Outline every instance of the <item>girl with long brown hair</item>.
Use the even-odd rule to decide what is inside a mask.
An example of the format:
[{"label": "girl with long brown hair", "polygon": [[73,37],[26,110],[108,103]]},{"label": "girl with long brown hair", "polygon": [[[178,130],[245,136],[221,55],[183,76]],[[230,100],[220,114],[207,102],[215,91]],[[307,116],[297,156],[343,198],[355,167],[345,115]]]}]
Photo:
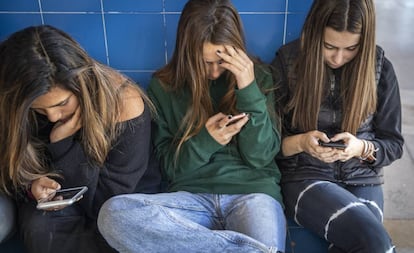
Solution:
[{"label": "girl with long brown hair", "polygon": [[282,148],[277,160],[282,173],[282,191],[285,201],[287,214],[298,223],[313,231],[330,243],[329,252],[394,252],[391,240],[382,224],[383,214],[383,195],[381,185],[383,181],[383,168],[402,156],[403,138],[401,134],[401,107],[398,84],[392,65],[384,55],[384,51],[375,43],[375,10],[373,0],[315,0],[306,19],[299,39],[284,46],[279,50],[272,64],[275,68],[274,76],[279,79],[278,100],[276,108],[286,105],[281,113],[283,117]]},{"label": "girl with long brown hair", "polygon": [[274,158],[279,149],[280,140],[273,111],[273,80],[269,69],[247,55],[244,40],[241,18],[229,0],[189,0],[184,8],[179,21],[175,50],[171,60],[167,65],[156,72],[149,86],[148,93],[158,112],[153,130],[153,138],[157,156],[160,160],[168,183],[168,193],[152,195],[137,194],[115,197],[108,201],[101,210],[98,221],[100,230],[111,246],[122,252],[268,252],[285,251],[285,225],[279,185],[280,174]]},{"label": "girl with long brown hair", "polygon": [[[97,214],[104,201],[117,194],[134,192],[153,185],[155,191],[159,180],[145,180],[146,175],[157,175],[157,167],[150,164],[150,150],[151,103],[135,83],[116,71],[94,60],[67,34],[51,26],[43,25],[24,29],[13,34],[0,45],[0,144],[0,188],[17,200],[19,229],[28,252],[111,252],[115,251],[101,237],[96,227]],[[59,188],[67,188],[87,185],[88,189],[81,200],[70,206],[37,211],[37,202],[50,198]]]}]

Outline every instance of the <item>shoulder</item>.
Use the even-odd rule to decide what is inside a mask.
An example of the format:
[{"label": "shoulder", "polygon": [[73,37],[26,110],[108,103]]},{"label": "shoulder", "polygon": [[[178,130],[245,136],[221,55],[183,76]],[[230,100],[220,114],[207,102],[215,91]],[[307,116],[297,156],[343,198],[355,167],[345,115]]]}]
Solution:
[{"label": "shoulder", "polygon": [[129,84],[124,87],[123,87],[120,96],[121,94],[121,99],[120,116],[119,121],[121,122],[129,120],[135,118],[139,116],[144,112],[145,106],[144,101],[141,95],[141,93],[138,87],[133,86],[138,84]]},{"label": "shoulder", "polygon": [[389,59],[385,56],[385,52],[381,47],[377,45],[376,48],[376,74],[377,80],[395,76],[395,73],[393,65]]},{"label": "shoulder", "polygon": [[156,77],[152,77],[148,86],[148,91],[155,92],[165,91],[164,90],[163,85],[162,85],[160,80]]},{"label": "shoulder", "polygon": [[291,77],[291,75],[295,76],[296,74],[294,70],[293,72],[293,69],[298,58],[300,51],[300,42],[298,39],[281,46],[277,51],[275,57],[271,63],[272,67],[272,71],[275,72],[275,75],[283,75],[281,74]]},{"label": "shoulder", "polygon": [[298,39],[293,41],[292,41],[280,47],[278,51],[277,50],[277,55],[286,58],[296,58],[300,51],[300,40]]},{"label": "shoulder", "polygon": [[173,91],[168,88],[168,84],[163,83],[159,78],[155,77],[153,77],[150,82],[147,89],[148,95],[153,102],[154,102],[154,100],[159,102],[161,103],[171,99],[171,92]]},{"label": "shoulder", "polygon": [[261,88],[266,90],[273,87],[273,77],[271,72],[270,67],[268,64],[260,63],[256,63],[254,69],[255,73],[255,77],[257,85]]}]

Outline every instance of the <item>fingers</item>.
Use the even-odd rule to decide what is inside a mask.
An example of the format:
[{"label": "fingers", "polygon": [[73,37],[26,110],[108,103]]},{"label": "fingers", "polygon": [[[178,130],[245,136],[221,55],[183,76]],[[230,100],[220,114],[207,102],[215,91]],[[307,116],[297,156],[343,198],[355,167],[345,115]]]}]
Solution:
[{"label": "fingers", "polygon": [[249,118],[248,114],[244,113],[239,114],[234,116],[230,115],[225,115],[220,113],[213,116],[207,121],[206,126],[207,130],[214,139],[219,143],[223,145],[228,144],[231,140],[233,136],[240,132],[243,126],[248,122]]},{"label": "fingers", "polygon": [[235,75],[238,87],[240,89],[245,87],[252,83],[255,77],[254,74],[254,64],[246,54],[246,53],[241,50],[228,45],[224,45],[226,52],[217,52],[217,55],[224,60],[220,65],[231,72]]},{"label": "fingers", "polygon": [[50,142],[53,143],[57,142],[76,133],[82,126],[81,113],[81,109],[79,105],[71,117],[67,119],[56,122],[50,134]]},{"label": "fingers", "polygon": [[57,190],[61,188],[60,184],[58,183],[54,180],[48,177],[42,177],[38,179],[37,179],[32,182],[31,189],[32,194],[36,200],[39,200],[48,198]]}]

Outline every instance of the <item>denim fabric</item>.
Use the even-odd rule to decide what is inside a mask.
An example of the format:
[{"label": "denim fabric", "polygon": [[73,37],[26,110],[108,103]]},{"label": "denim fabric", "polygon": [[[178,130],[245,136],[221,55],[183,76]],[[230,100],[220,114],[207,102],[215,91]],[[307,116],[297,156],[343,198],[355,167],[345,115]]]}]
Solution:
[{"label": "denim fabric", "polygon": [[284,198],[288,216],[294,218],[297,223],[315,232],[322,238],[332,243],[329,248],[329,252],[342,253],[346,252],[365,253],[389,253],[394,252],[394,247],[388,234],[382,223],[383,215],[383,193],[381,185],[353,186],[341,185],[326,181],[306,180],[305,181],[282,184],[282,191]]},{"label": "denim fabric", "polygon": [[142,194],[132,194],[116,196],[107,201],[102,207],[98,219],[98,226],[101,233],[111,246],[121,252],[207,252],[211,253],[234,252],[268,252],[285,251],[286,223],[281,205],[271,197],[265,194],[232,195],[212,194],[194,194],[186,192],[175,192],[150,195]]},{"label": "denim fabric", "polygon": [[11,237],[16,228],[16,209],[15,204],[12,200],[11,198],[0,192],[0,243],[6,240]]}]

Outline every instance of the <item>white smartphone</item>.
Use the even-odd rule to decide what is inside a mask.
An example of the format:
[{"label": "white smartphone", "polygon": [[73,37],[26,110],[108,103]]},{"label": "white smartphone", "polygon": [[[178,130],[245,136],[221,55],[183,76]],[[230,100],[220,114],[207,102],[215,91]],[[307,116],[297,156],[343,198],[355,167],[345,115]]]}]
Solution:
[{"label": "white smartphone", "polygon": [[241,119],[248,115],[247,113],[242,113],[232,116],[228,116],[230,120],[229,121],[226,125],[227,126],[231,125],[237,122]]},{"label": "white smartphone", "polygon": [[79,187],[69,188],[58,190],[53,193],[48,197],[39,201],[37,205],[37,209],[44,210],[46,210],[56,208],[60,209],[72,204],[78,201],[82,198],[84,193],[88,190],[87,186],[83,186]]}]

